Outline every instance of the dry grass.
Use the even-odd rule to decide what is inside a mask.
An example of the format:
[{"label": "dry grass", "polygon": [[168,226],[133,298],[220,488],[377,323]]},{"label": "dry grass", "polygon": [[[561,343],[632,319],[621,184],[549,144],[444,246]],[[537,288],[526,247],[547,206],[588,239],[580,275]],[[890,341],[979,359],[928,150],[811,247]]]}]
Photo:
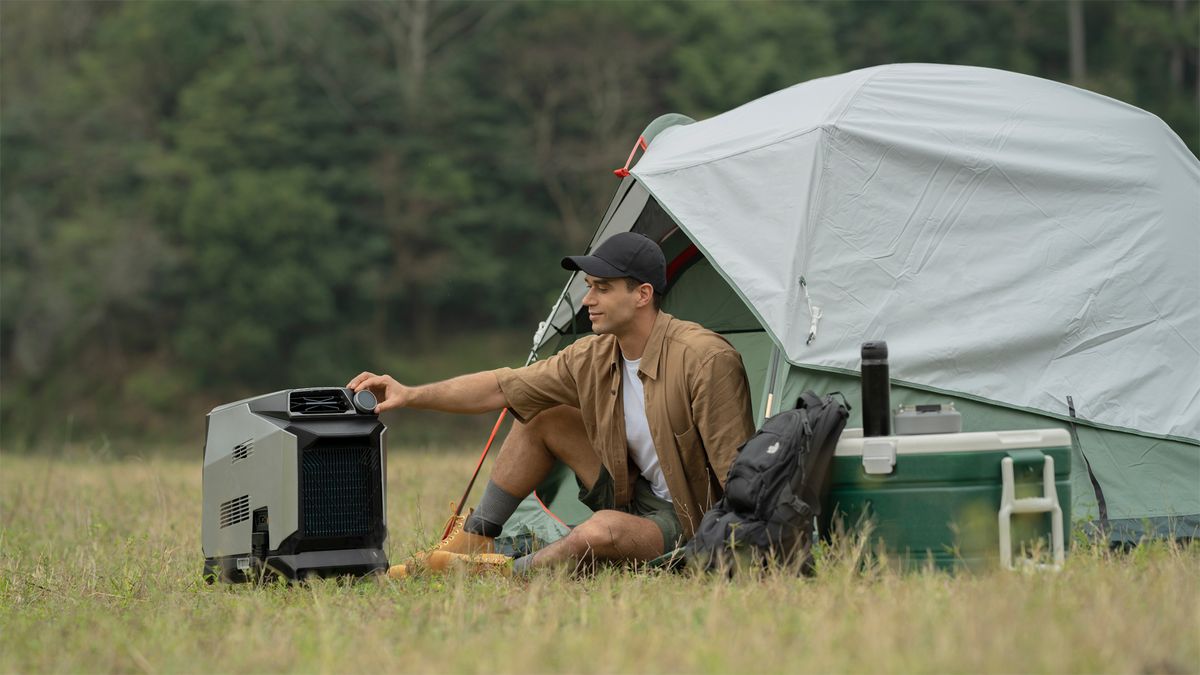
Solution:
[{"label": "dry grass", "polygon": [[[1154,544],[1123,554],[1078,547],[1062,573],[951,575],[932,572],[901,575],[853,560],[849,546],[822,559],[819,576],[805,580],[774,574],[728,582],[709,577],[609,570],[584,580],[551,573],[517,581],[467,578],[348,584],[326,581],[292,587],[207,586],[202,582],[199,531],[201,489],[199,460],[115,459],[84,454],[66,459],[3,455],[0,463],[0,672],[218,671],[429,672],[1198,672],[1200,664],[1200,549]],[[389,459],[390,554],[395,560],[430,540],[473,462],[468,453],[428,451],[393,454]]]}]

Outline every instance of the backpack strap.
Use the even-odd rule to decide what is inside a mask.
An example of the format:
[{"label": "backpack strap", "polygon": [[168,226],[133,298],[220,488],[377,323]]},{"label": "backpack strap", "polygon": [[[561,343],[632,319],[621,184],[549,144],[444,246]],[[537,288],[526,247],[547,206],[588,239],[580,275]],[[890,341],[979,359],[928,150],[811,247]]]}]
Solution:
[{"label": "backpack strap", "polygon": [[843,393],[839,391],[830,392],[824,399],[818,396],[811,390],[802,391],[796,407],[809,409],[818,408],[824,405],[826,400],[830,400],[835,396],[840,399],[843,407],[849,412],[853,409]]},{"label": "backpack strap", "polygon": [[813,409],[820,408],[825,402],[811,390],[804,390],[801,394],[796,407],[807,409]]},{"label": "backpack strap", "polygon": [[812,508],[816,517],[818,536],[827,540],[831,529],[832,509],[829,503],[829,495],[832,484],[832,465],[837,443],[846,423],[849,413],[849,406],[841,392],[833,392],[822,398],[809,389],[800,395],[797,407],[809,412],[813,423],[813,432],[810,439],[812,449],[805,455],[805,483],[802,496]]}]

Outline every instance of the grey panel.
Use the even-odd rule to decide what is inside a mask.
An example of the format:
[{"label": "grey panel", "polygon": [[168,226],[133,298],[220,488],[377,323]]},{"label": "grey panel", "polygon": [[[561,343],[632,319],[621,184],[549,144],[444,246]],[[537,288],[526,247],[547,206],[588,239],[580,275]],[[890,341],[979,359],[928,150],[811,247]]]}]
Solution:
[{"label": "grey panel", "polygon": [[[250,495],[250,511],[265,505],[297,503],[296,437],[250,411],[248,403],[244,401],[215,409],[209,416],[209,428],[203,469],[202,548],[206,557],[215,557],[248,554],[250,545],[251,521],[247,520],[224,528],[220,528],[220,505],[243,495]],[[298,528],[296,509],[276,509],[270,513],[272,548]],[[253,443],[254,451],[243,458],[234,456],[235,448],[248,442]],[[213,424],[214,417],[220,419],[220,424]]]}]

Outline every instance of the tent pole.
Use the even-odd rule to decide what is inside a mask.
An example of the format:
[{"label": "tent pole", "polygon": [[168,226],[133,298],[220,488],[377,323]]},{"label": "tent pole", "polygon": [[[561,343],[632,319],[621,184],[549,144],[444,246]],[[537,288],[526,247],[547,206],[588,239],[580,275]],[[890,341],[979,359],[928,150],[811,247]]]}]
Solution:
[{"label": "tent pole", "polygon": [[772,353],[769,368],[767,393],[763,417],[764,421],[772,415],[775,391],[780,352],[778,345],[773,345]]}]

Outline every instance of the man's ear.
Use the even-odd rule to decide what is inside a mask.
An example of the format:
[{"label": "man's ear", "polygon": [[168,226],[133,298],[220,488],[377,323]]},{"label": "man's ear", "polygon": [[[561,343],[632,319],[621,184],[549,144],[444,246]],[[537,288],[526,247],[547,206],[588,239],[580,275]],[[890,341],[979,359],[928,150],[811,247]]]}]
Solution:
[{"label": "man's ear", "polygon": [[652,303],[654,293],[653,286],[647,283],[643,283],[638,288],[638,307],[646,306]]}]

